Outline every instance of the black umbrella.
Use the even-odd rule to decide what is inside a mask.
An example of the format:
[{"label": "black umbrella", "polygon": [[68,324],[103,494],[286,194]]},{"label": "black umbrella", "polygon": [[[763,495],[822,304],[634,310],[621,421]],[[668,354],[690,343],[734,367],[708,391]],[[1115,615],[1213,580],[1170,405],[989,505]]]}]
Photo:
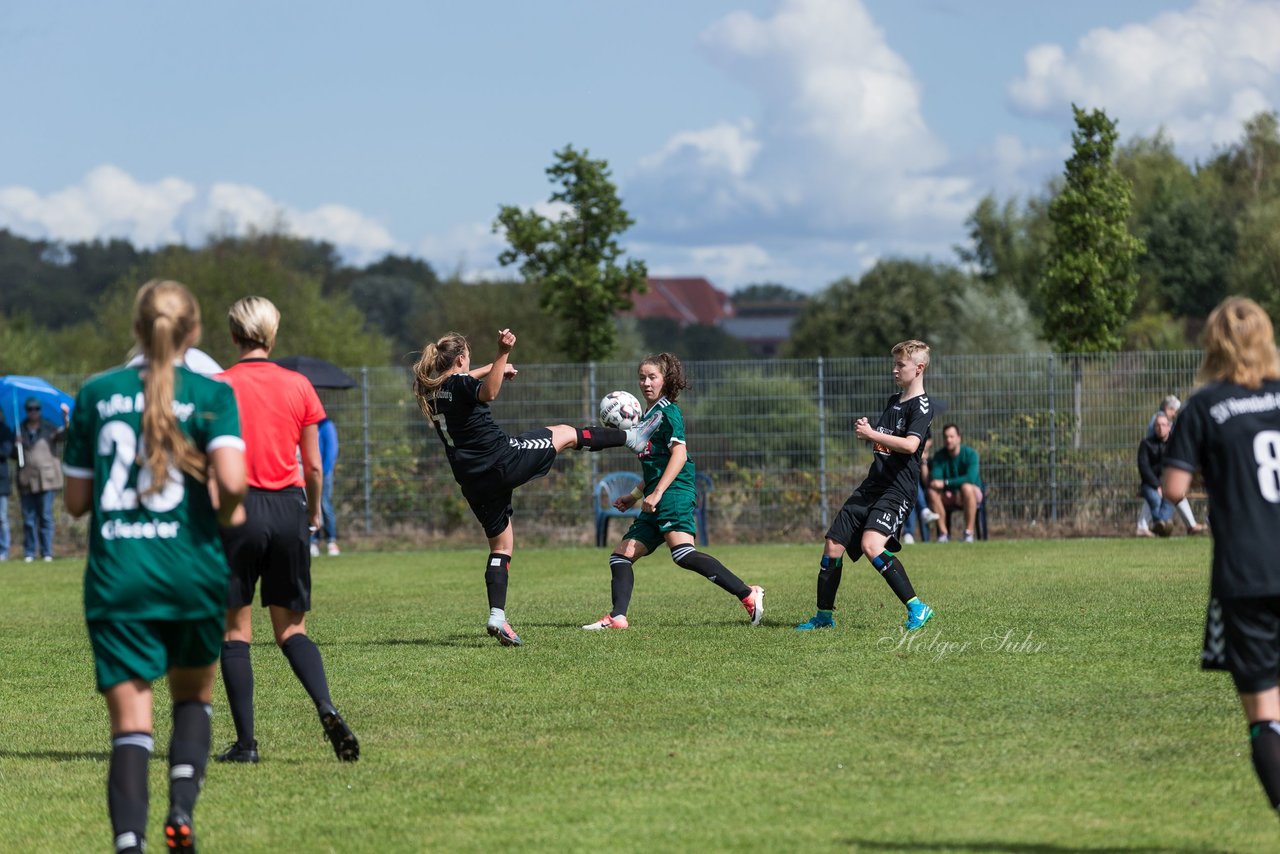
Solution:
[{"label": "black umbrella", "polygon": [[289,356],[275,360],[275,363],[283,367],[304,374],[315,388],[338,389],[354,388],[357,384],[353,378],[339,367],[326,360],[314,357],[302,356]]}]

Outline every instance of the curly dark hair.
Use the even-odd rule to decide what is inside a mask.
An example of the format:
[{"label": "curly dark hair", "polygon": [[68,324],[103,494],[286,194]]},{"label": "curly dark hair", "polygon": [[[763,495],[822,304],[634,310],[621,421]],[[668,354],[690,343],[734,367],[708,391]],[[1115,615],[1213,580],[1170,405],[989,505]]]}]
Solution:
[{"label": "curly dark hair", "polygon": [[663,377],[663,394],[671,401],[676,401],[681,391],[691,386],[685,375],[682,363],[673,353],[665,352],[656,354],[652,354],[642,359],[640,365],[650,364],[658,368]]}]

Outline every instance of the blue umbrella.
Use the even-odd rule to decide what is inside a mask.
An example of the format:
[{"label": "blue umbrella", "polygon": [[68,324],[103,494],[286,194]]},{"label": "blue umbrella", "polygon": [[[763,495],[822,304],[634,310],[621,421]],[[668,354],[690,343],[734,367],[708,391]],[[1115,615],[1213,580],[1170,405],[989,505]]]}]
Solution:
[{"label": "blue umbrella", "polygon": [[9,423],[10,427],[16,431],[24,417],[23,406],[26,400],[33,397],[42,403],[42,416],[60,425],[62,420],[61,407],[64,403],[74,409],[74,398],[40,378],[25,376],[0,377],[0,407]]}]

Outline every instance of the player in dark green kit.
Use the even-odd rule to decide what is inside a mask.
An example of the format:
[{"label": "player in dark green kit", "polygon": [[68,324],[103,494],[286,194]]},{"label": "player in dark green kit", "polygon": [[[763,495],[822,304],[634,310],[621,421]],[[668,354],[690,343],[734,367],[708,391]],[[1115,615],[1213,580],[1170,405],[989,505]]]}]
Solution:
[{"label": "player in dark green kit", "polygon": [[1183,405],[1168,442],[1162,482],[1164,498],[1175,504],[1184,498],[1195,471],[1201,471],[1208,495],[1213,544],[1210,596],[1201,660],[1203,669],[1230,671],[1247,720],[1254,768],[1273,809],[1280,809],[1280,570],[1275,557],[1280,546],[1280,356],[1276,349],[1273,325],[1264,310],[1252,300],[1232,296],[1211,311],[1206,324],[1200,378],[1207,383]]},{"label": "player in dark green kit", "polygon": [[676,565],[700,574],[740,600],[753,625],[759,625],[764,613],[763,587],[747,585],[715,558],[695,548],[695,470],[687,450],[683,415],[676,401],[681,391],[689,387],[679,359],[668,352],[646,357],[639,366],[639,385],[648,408],[627,444],[641,458],[644,486],[614,502],[619,511],[628,509],[639,500],[642,511],[610,558],[612,602],[611,612],[582,628],[591,631],[628,628],[627,612],[634,585],[633,563],[666,543]]},{"label": "player in dark green kit", "polygon": [[187,288],[175,282],[151,281],[140,289],[134,306],[134,331],[146,362],[90,377],[78,394],[64,459],[66,508],[74,517],[89,513],[89,552],[84,581],[85,616],[95,661],[97,687],[106,699],[111,722],[112,750],[108,776],[108,805],[117,853],[143,851],[148,811],[147,767],[152,749],[152,681],[167,674],[173,705],[173,725],[169,751],[170,806],[164,829],[168,848],[194,850],[191,815],[202,783],[210,745],[211,691],[220,651],[229,572],[219,536],[219,525],[236,522],[245,488],[245,470],[237,409],[231,387],[174,365],[200,336],[200,309]]}]

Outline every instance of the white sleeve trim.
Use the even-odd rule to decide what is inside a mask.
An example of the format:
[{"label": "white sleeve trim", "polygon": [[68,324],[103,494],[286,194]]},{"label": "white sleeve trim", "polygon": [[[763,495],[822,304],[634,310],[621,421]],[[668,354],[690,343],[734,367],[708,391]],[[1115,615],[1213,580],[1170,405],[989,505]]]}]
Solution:
[{"label": "white sleeve trim", "polygon": [[209,441],[206,447],[206,452],[210,452],[217,449],[225,447],[235,448],[243,451],[245,448],[245,443],[241,437],[232,435],[223,435],[215,437]]},{"label": "white sleeve trim", "polygon": [[65,476],[80,479],[89,480],[93,480],[94,472],[92,469],[81,468],[70,465],[64,462],[63,465],[63,472]]}]

